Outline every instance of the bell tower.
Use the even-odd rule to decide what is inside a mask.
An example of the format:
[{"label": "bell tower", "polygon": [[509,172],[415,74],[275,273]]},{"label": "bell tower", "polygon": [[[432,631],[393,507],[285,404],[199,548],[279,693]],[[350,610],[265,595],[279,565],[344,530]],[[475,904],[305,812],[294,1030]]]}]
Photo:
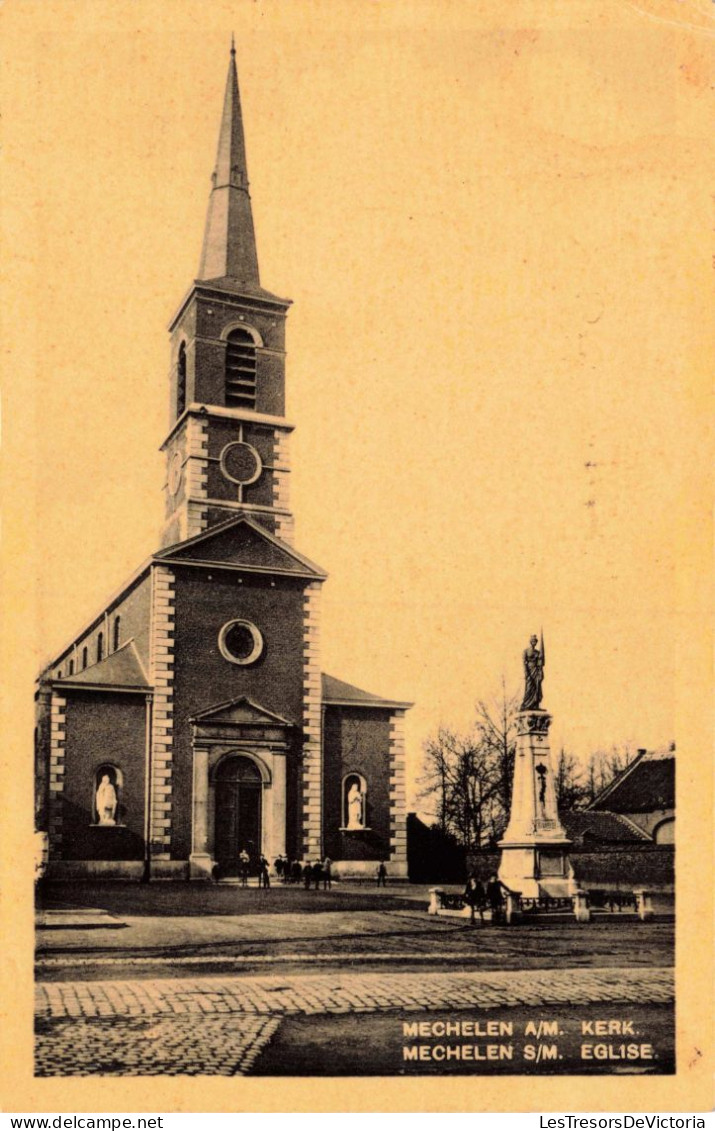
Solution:
[{"label": "bell tower", "polygon": [[162,448],[166,455],[165,512],[162,547],[180,542],[240,514],[246,514],[285,541],[292,542],[293,520],[288,505],[288,438],[293,426],[285,419],[285,320],[290,301],[273,295],[261,286],[250,196],[235,51],[232,45],[199,272],[171,322],[170,429]]}]

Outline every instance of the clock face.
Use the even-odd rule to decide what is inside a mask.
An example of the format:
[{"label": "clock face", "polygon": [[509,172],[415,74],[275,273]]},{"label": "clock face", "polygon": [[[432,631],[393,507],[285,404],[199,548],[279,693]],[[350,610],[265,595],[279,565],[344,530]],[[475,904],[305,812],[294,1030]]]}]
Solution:
[{"label": "clock face", "polygon": [[177,493],[181,484],[183,471],[183,460],[180,452],[175,452],[171,458],[168,470],[168,488],[169,492],[173,497]]},{"label": "clock face", "polygon": [[243,441],[228,443],[221,453],[220,460],[221,471],[226,478],[235,483],[245,486],[256,482],[262,473],[262,463],[259,454],[253,446]]}]

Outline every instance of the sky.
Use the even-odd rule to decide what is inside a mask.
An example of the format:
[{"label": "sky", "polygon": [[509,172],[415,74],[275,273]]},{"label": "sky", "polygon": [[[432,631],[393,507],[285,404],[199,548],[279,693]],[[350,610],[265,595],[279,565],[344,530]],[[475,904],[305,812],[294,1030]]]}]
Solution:
[{"label": "sky", "polygon": [[477,700],[522,687],[521,654],[532,632],[543,630],[548,654],[543,705],[553,714],[552,750],[564,745],[581,759],[614,743],[653,748],[677,738],[679,697],[695,637],[711,609],[702,563],[709,532],[705,362],[712,342],[707,247],[712,37],[697,5],[684,27],[664,3],[367,3],[37,3],[29,0],[7,16],[14,47],[6,62],[6,154],[11,173],[5,216],[16,283],[6,293],[4,318],[13,361],[6,461],[19,476],[12,532],[28,564],[9,587],[10,602],[33,613],[33,643],[16,662],[29,673],[69,639],[156,546],[163,513],[161,444],[168,427],[168,322],[197,271],[232,31],[236,48],[262,284],[289,298],[287,384],[297,548],[326,569],[322,639],[324,671],[388,697],[415,702],[406,725],[411,805],[417,803],[422,743],[441,724],[469,728]]}]

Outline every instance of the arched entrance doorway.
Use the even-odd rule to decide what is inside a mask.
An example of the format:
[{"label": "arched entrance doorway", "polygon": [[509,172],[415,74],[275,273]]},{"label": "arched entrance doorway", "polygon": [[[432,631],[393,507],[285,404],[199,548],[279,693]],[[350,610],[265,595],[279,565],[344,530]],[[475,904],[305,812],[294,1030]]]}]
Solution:
[{"label": "arched entrance doorway", "polygon": [[257,765],[248,757],[237,755],[225,758],[217,768],[215,783],[215,860],[223,876],[237,875],[239,870],[239,855],[244,848],[251,858],[251,871],[255,871],[261,853],[262,813],[262,778]]}]

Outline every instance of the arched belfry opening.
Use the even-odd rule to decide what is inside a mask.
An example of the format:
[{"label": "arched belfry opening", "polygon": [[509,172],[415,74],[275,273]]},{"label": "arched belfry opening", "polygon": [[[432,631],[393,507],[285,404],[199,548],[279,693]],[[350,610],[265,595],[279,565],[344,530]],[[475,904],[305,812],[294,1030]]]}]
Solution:
[{"label": "arched belfry opening", "polygon": [[182,342],[179,349],[177,361],[176,388],[177,386],[177,418],[181,416],[185,410],[186,406],[187,376],[187,368],[186,345]]},{"label": "arched belfry opening", "polygon": [[245,328],[236,328],[228,335],[226,350],[225,383],[225,397],[227,406],[234,407],[255,408],[256,400],[256,346],[253,336]]}]

